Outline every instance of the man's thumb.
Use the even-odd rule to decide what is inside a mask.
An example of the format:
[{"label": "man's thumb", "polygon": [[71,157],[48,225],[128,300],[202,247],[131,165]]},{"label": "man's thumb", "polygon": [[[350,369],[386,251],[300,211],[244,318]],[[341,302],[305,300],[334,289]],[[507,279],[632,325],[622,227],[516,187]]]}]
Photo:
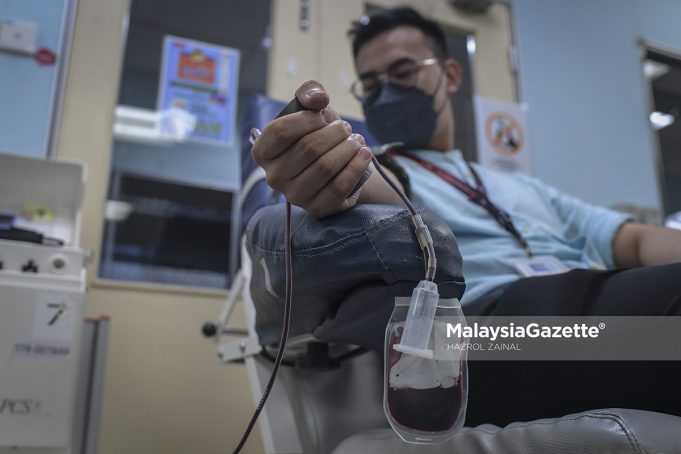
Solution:
[{"label": "man's thumb", "polygon": [[323,109],[327,107],[330,101],[330,97],[321,84],[317,81],[311,80],[301,85],[296,91],[296,97],[302,106],[307,110],[321,111]]}]

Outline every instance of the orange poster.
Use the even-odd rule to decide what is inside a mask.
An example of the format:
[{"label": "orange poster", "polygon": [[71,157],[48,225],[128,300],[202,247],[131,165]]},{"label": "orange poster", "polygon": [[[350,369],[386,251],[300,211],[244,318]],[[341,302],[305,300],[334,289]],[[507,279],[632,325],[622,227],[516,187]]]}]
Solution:
[{"label": "orange poster", "polygon": [[182,52],[178,61],[177,74],[177,78],[181,80],[191,81],[214,85],[216,77],[216,67],[215,60],[206,56],[200,49],[194,49],[191,53],[187,52]]}]

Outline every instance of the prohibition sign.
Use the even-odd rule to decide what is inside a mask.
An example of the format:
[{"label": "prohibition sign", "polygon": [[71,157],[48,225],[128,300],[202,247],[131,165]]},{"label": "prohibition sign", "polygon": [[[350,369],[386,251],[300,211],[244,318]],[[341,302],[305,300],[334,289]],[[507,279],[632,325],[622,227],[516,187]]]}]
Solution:
[{"label": "prohibition sign", "polygon": [[504,156],[512,156],[518,153],[522,148],[524,144],[524,135],[521,126],[513,116],[503,112],[493,112],[487,119],[485,123],[485,135],[487,140],[497,152]]}]

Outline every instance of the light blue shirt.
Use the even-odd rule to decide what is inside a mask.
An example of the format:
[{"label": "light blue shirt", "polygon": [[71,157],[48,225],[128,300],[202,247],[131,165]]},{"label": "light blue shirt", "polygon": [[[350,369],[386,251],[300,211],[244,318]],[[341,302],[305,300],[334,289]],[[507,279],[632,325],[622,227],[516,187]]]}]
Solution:
[{"label": "light blue shirt", "polygon": [[[510,215],[516,227],[527,241],[534,255],[553,255],[569,268],[583,268],[602,269],[614,267],[612,244],[614,236],[620,225],[630,218],[625,214],[585,203],[535,179],[521,174],[502,173],[472,164],[482,180],[491,201]],[[469,201],[463,193],[421,165],[405,157],[394,157],[405,170],[410,180],[413,202],[418,206],[428,209],[446,222],[455,234],[462,255],[466,290],[461,304],[499,296],[503,289],[521,277],[511,262],[528,257],[515,238],[496,222],[485,209]],[[475,180],[459,151],[440,152],[419,151],[413,153],[475,187]]]}]

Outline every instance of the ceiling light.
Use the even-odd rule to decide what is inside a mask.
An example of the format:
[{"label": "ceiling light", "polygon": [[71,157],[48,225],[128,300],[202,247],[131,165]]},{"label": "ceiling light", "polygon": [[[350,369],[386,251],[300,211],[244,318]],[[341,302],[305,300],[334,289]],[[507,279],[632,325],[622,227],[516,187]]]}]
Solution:
[{"label": "ceiling light", "polygon": [[668,65],[652,60],[646,59],[643,64],[643,71],[646,78],[652,81],[664,75],[669,72],[670,68]]},{"label": "ceiling light", "polygon": [[655,130],[659,130],[674,123],[675,119],[674,115],[664,113],[659,111],[655,111],[650,113],[650,120],[651,124]]},{"label": "ceiling light", "polygon": [[470,34],[467,38],[467,51],[469,55],[474,55],[476,50],[476,43],[475,38],[471,35]]}]

